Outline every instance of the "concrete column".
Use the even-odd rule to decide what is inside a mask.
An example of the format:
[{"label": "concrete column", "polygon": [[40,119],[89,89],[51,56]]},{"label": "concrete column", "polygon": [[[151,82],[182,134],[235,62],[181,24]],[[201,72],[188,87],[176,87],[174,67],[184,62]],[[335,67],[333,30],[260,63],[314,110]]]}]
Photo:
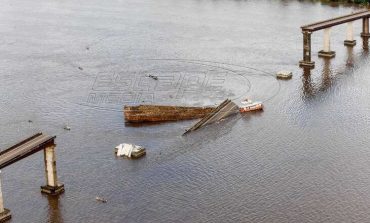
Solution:
[{"label": "concrete column", "polygon": [[51,146],[44,149],[44,153],[45,171],[46,175],[47,185],[50,186],[54,187],[57,186],[57,178],[56,165],[55,152],[54,150],[55,146]]},{"label": "concrete column", "polygon": [[347,40],[353,41],[351,40],[355,39],[353,37],[353,22],[348,22],[347,25]]},{"label": "concrete column", "polygon": [[349,46],[355,46],[356,44],[356,40],[354,40],[353,29],[353,22],[348,22],[347,25],[347,37],[345,41],[344,40],[344,45]]},{"label": "concrete column", "polygon": [[368,34],[369,32],[369,18],[364,18],[363,21],[363,33],[364,33]]},{"label": "concrete column", "polygon": [[[1,176],[0,177],[0,213],[4,212],[4,208],[3,199],[2,193],[1,180]],[[0,173],[1,174],[1,170]]]},{"label": "concrete column", "polygon": [[330,40],[331,28],[327,28],[325,29],[324,30],[324,45],[323,50],[319,51],[319,57],[322,57],[331,58],[335,57],[335,52],[330,50]]},{"label": "concrete column", "polygon": [[330,36],[331,30],[332,29],[328,28],[324,30],[324,49],[322,49],[326,52],[330,52]]},{"label": "concrete column", "polygon": [[368,40],[370,36],[369,31],[369,18],[363,18],[363,33],[362,31],[361,36],[363,39],[363,49],[367,49],[366,50],[369,48],[368,44]]},{"label": "concrete column", "polygon": [[[0,222],[3,222],[10,219],[11,218],[11,214],[9,210],[4,208],[3,198],[2,194],[1,181],[1,175],[0,177]],[[1,174],[1,169],[0,171],[0,176]]]},{"label": "concrete column", "polygon": [[58,184],[58,182],[56,166],[55,145],[49,145],[51,146],[47,146],[44,150],[45,173],[46,179],[46,186],[41,187],[42,192],[54,195],[64,192],[64,185],[62,184]]},{"label": "concrete column", "polygon": [[306,31],[302,31],[303,35],[303,61],[302,59],[299,63],[300,67],[305,68],[313,69],[315,64],[312,60],[311,62],[311,32]]}]

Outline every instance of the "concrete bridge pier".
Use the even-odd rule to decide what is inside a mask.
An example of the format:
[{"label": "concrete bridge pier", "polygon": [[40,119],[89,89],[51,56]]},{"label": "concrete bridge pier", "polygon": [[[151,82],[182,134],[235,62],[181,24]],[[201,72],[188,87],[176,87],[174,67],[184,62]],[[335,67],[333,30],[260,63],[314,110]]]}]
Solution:
[{"label": "concrete bridge pier", "polygon": [[58,182],[56,166],[56,162],[55,149],[56,145],[52,144],[45,147],[44,152],[45,172],[47,185],[41,187],[41,192],[52,195],[56,195],[60,194],[64,192],[64,185],[59,183]]},{"label": "concrete bridge pier", "polygon": [[344,45],[349,46],[355,46],[356,44],[356,40],[354,40],[353,29],[353,22],[348,22],[347,25],[347,37],[345,41],[344,40]]},{"label": "concrete bridge pier", "polygon": [[363,33],[362,31],[361,36],[363,40],[363,49],[367,50],[368,48],[369,50],[369,46],[368,41],[370,36],[369,29],[369,17],[365,18],[363,18]]},{"label": "concrete bridge pier", "polygon": [[315,62],[313,61],[311,61],[311,36],[312,32],[306,31],[302,31],[303,35],[303,61],[302,59],[299,63],[300,67],[304,68],[313,69],[315,66]]},{"label": "concrete bridge pier", "polygon": [[[11,219],[11,215],[10,210],[4,208],[3,198],[2,193],[1,182],[1,178],[0,180],[0,222],[4,222],[10,219]],[[0,176],[1,174],[1,169],[0,171]]]},{"label": "concrete bridge pier", "polygon": [[331,58],[335,57],[335,52],[330,50],[330,40],[331,28],[327,28],[325,29],[324,30],[324,46],[323,50],[319,51],[318,56],[320,57]]}]

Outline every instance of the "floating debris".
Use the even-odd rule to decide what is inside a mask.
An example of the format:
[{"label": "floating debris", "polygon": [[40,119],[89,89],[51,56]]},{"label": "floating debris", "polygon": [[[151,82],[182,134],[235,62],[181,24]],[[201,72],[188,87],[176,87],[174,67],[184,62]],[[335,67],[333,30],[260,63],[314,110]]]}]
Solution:
[{"label": "floating debris", "polygon": [[32,120],[28,120],[28,123],[32,123],[33,121]]},{"label": "floating debris", "polygon": [[66,126],[65,124],[64,129],[70,131],[71,129],[67,124]]},{"label": "floating debris", "polygon": [[154,122],[169,121],[173,121],[193,119],[202,118],[207,115],[214,110],[214,107],[193,107],[173,106],[151,105],[141,105],[137,106],[124,106],[124,117],[126,122],[133,122],[137,123],[144,122]]},{"label": "floating debris", "polygon": [[248,99],[246,99],[240,103],[244,104],[239,108],[239,111],[243,113],[244,112],[255,111],[259,110],[263,110],[263,104],[260,102],[254,102],[251,100],[247,98]]},{"label": "floating debris", "polygon": [[291,79],[292,77],[292,72],[288,71],[279,71],[276,75],[277,78],[280,79]]},{"label": "floating debris", "polygon": [[87,46],[86,49],[87,50],[91,49]]},{"label": "floating debris", "polygon": [[82,71],[83,69],[83,68],[79,66],[78,69]]},{"label": "floating debris", "polygon": [[96,195],[96,199],[95,197],[96,201],[103,203],[107,203],[107,200],[101,197],[97,196]]},{"label": "floating debris", "polygon": [[158,80],[158,77],[153,75],[151,75],[147,76],[155,80]]},{"label": "floating debris", "polygon": [[128,144],[125,143],[121,144],[116,147],[115,148],[115,152],[118,157],[122,157],[135,158],[133,159],[139,158],[145,155],[146,153],[146,152],[145,148],[132,144]]}]

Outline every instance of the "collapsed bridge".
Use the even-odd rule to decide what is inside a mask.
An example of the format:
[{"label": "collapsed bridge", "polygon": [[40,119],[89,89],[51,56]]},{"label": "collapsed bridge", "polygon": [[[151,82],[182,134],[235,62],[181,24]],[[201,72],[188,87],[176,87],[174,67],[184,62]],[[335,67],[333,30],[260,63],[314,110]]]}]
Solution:
[{"label": "collapsed bridge", "polygon": [[307,25],[301,27],[303,35],[303,59],[299,63],[300,67],[304,68],[313,69],[315,66],[315,62],[311,60],[311,37],[312,33],[320,30],[324,30],[324,43],[323,50],[319,51],[318,55],[321,57],[331,58],[335,57],[335,52],[331,50],[330,45],[330,39],[331,27],[346,23],[347,23],[347,37],[344,43],[347,46],[351,47],[356,45],[356,41],[353,36],[353,21],[362,19],[362,31],[361,36],[363,40],[363,49],[368,50],[368,41],[370,37],[369,28],[369,24],[370,10],[361,11],[347,15]]},{"label": "collapsed bridge", "polygon": [[[33,154],[42,150],[44,151],[45,174],[46,178],[46,185],[41,187],[41,192],[52,195],[57,195],[64,192],[64,185],[58,182],[56,167],[56,162],[55,149],[56,145],[54,141],[57,136],[49,136],[42,133],[38,133],[0,152],[0,170],[27,157]],[[1,181],[0,183],[0,222],[6,221],[11,218],[11,214],[9,210],[4,208],[3,199],[1,188]]]}]

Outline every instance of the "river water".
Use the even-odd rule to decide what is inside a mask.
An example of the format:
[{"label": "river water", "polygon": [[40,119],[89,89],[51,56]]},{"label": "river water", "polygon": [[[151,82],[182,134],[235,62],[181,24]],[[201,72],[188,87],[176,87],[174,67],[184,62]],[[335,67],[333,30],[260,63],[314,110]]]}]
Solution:
[{"label": "river water", "polygon": [[[14,222],[277,222],[370,222],[370,141],[369,136],[370,93],[369,54],[362,50],[361,21],[354,22],[357,47],[350,49],[343,47],[346,25],[333,28],[331,45],[338,55],[330,61],[317,58],[317,52],[322,48],[322,32],[313,33],[313,57],[317,67],[309,74],[304,75],[297,65],[302,55],[302,35],[299,29],[301,25],[349,13],[359,9],[349,6],[324,5],[308,1],[270,0],[246,1],[216,0],[141,0],[80,1],[70,0],[3,0],[0,10],[0,148],[4,149],[22,139],[39,131],[57,136],[57,163],[59,180],[65,184],[66,192],[57,199],[41,195],[39,187],[45,183],[42,152],[38,153],[2,170],[2,182],[5,207],[11,209]],[[153,104],[214,105],[229,97],[238,103],[245,96],[264,102],[265,110],[260,113],[237,115],[186,136],[181,134],[196,121],[173,122],[154,125],[125,125],[122,110],[124,104]],[[139,160],[118,159],[114,156],[113,147],[124,142],[147,146],[147,156]],[[293,70],[293,79],[289,81],[277,81],[272,74],[280,70]],[[97,195],[109,201],[104,204],[95,201]],[[70,125],[71,131],[63,130],[64,125]],[[157,75],[157,81],[146,76]]]}]

